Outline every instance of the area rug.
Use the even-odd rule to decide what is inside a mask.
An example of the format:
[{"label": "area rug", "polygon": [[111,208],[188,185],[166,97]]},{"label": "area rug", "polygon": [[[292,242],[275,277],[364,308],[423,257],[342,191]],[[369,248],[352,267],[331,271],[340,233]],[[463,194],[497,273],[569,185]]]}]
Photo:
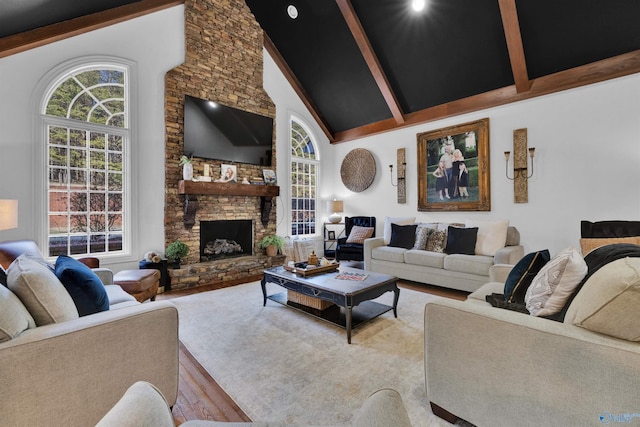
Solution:
[{"label": "area rug", "polygon": [[[269,300],[264,308],[260,282],[196,294],[171,300],[179,309],[179,338],[198,361],[252,420],[310,425],[347,425],[369,394],[380,388],[393,388],[401,394],[414,426],[446,426],[451,425],[431,413],[426,397],[424,381],[423,313],[426,302],[437,297],[405,289],[401,289],[397,320],[391,311],[355,329],[352,335],[352,344],[348,345],[344,329]],[[388,293],[375,300],[391,306],[393,294]],[[273,284],[267,284],[269,294],[285,290]]]}]

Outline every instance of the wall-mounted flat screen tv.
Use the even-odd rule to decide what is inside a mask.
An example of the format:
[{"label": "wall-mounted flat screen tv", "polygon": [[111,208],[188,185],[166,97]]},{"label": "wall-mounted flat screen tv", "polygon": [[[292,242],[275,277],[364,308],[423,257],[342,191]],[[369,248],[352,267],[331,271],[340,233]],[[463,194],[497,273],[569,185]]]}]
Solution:
[{"label": "wall-mounted flat screen tv", "polygon": [[267,166],[271,166],[272,156],[273,119],[265,116],[244,111],[187,95],[185,99],[184,122],[184,154],[189,156],[232,162],[244,163]]}]

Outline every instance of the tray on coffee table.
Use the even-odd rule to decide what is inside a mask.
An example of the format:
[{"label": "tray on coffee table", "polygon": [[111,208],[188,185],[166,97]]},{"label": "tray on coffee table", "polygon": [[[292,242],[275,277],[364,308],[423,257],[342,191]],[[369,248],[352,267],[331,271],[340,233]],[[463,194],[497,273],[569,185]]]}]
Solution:
[{"label": "tray on coffee table", "polygon": [[325,266],[314,267],[308,268],[310,267],[303,268],[293,267],[286,265],[283,266],[285,270],[295,273],[304,277],[310,276],[316,274],[325,273],[338,270],[340,266],[339,262]]}]

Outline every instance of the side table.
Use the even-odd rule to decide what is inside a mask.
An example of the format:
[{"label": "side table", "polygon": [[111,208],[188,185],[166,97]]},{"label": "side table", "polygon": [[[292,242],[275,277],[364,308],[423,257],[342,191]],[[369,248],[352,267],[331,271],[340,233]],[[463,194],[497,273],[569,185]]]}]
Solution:
[{"label": "side table", "polygon": [[160,276],[159,291],[160,293],[172,290],[171,289],[171,278],[168,273],[168,260],[163,258],[160,262],[156,263],[150,261],[142,260],[139,263],[139,269],[155,269],[160,272]]}]

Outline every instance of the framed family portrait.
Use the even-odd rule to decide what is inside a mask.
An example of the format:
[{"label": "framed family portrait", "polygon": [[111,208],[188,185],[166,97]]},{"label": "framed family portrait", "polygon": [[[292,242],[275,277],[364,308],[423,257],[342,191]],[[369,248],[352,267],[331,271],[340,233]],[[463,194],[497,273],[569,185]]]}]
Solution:
[{"label": "framed family portrait", "polygon": [[418,211],[490,211],[489,118],[417,134],[418,174]]}]

